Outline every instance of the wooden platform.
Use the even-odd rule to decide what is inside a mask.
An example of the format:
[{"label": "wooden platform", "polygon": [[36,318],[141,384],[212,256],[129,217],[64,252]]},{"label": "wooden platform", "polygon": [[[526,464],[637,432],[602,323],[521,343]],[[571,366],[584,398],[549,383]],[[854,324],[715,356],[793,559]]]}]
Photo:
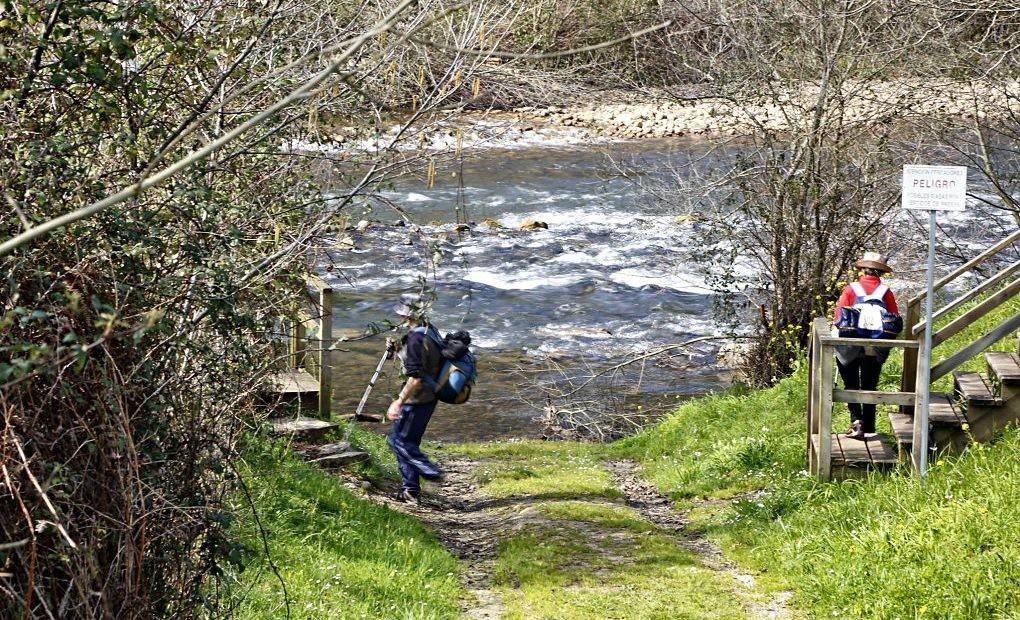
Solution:
[{"label": "wooden platform", "polygon": [[[883,434],[868,434],[865,440],[856,440],[847,438],[841,434],[832,433],[832,453],[831,458],[833,467],[850,467],[870,469],[889,468],[899,463],[898,450],[892,439]],[[812,445],[817,455],[819,448],[819,438],[817,434],[812,434]]]},{"label": "wooden platform", "polygon": [[306,396],[317,395],[319,391],[319,381],[309,373],[303,370],[298,370],[289,372],[277,373],[269,376],[269,382],[272,387],[272,391],[279,394],[291,396]]}]

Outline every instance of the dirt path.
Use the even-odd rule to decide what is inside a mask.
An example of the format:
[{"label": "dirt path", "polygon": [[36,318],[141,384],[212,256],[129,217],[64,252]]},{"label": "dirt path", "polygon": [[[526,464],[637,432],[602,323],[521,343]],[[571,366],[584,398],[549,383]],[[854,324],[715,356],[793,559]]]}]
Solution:
[{"label": "dirt path", "polygon": [[[416,517],[431,527],[443,545],[464,564],[464,587],[472,595],[462,608],[465,618],[497,620],[503,616],[506,607],[491,580],[500,540],[512,535],[523,524],[544,523],[555,526],[556,521],[543,517],[535,507],[543,501],[542,497],[520,495],[499,499],[488,498],[476,485],[475,470],[485,463],[453,455],[448,455],[440,461],[446,473],[442,485],[427,487],[421,506],[398,502],[389,496],[394,489],[368,488],[354,480],[344,477],[346,485],[368,494],[370,499]],[[674,538],[679,546],[694,553],[705,568],[731,578],[747,616],[756,620],[771,620],[791,617],[785,605],[788,594],[783,593],[765,603],[754,595],[754,577],[739,571],[724,559],[719,549],[707,540],[687,531],[687,518],[674,509],[672,502],[638,477],[638,466],[635,462],[622,460],[603,463],[621,494],[626,505],[639,512],[642,517]],[[581,501],[604,504],[610,500],[590,498]]]},{"label": "dirt path", "polygon": [[735,566],[725,560],[720,549],[704,537],[689,532],[686,528],[688,521],[674,509],[672,502],[638,477],[638,464],[632,461],[621,460],[607,462],[606,466],[612,475],[617,486],[623,492],[627,505],[639,511],[647,520],[661,528],[672,531],[677,535],[679,545],[697,554],[704,565],[715,571],[728,574],[747,595],[744,608],[749,617],[756,620],[775,620],[789,618],[791,615],[786,605],[791,593],[781,592],[767,602],[756,600],[753,595],[755,581],[752,575],[737,570]]}]

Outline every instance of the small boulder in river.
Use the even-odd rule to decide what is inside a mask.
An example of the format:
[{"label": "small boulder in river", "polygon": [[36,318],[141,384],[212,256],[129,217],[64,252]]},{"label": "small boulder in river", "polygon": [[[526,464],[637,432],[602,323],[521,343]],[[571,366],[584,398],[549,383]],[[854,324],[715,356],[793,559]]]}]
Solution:
[{"label": "small boulder in river", "polygon": [[470,225],[469,225],[465,223],[462,223],[457,225],[454,229],[457,232],[469,232],[471,229]]},{"label": "small boulder in river", "polygon": [[519,226],[523,230],[531,230],[548,229],[549,227],[547,223],[545,222],[533,219],[527,219]]},{"label": "small boulder in river", "polygon": [[356,224],[355,228],[359,233],[363,233],[367,231],[367,230],[372,224],[367,220],[362,219]]}]

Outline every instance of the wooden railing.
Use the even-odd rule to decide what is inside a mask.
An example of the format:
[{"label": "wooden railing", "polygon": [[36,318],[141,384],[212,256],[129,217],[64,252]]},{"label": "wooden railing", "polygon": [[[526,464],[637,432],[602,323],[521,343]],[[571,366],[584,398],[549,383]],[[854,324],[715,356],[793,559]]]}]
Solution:
[{"label": "wooden railing", "polygon": [[296,308],[287,319],[289,326],[288,370],[303,371],[317,378],[318,392],[318,416],[325,421],[331,417],[332,376],[330,355],[333,344],[333,289],[331,285],[313,274],[307,278],[310,306]]},{"label": "wooden railing", "polygon": [[[812,326],[808,357],[807,453],[810,471],[825,481],[831,478],[832,454],[832,407],[835,402],[898,405],[906,413],[913,413],[912,461],[916,468],[920,460],[922,424],[919,409],[921,405],[915,389],[924,382],[934,382],[1020,327],[1020,313],[1015,313],[933,366],[928,377],[919,376],[919,356],[924,354],[923,346],[926,323],[922,319],[921,307],[925,297],[924,293],[907,300],[904,314],[906,338],[901,340],[882,340],[843,338],[831,335],[832,326],[827,318],[816,319]],[[857,345],[884,348],[902,348],[904,352],[900,391],[892,392],[835,389],[833,366],[834,348],[840,345]],[[958,295],[933,313],[936,321],[947,318],[952,312],[983,295],[987,297],[932,333],[932,349],[945,343],[1020,293],[1020,280],[1012,280],[1020,269],[1020,260],[1017,260]],[[1020,241],[1019,230],[972,259],[935,283],[933,291],[942,290],[965,274],[976,270]]]},{"label": "wooden railing", "polygon": [[809,471],[823,480],[829,480],[831,476],[832,446],[832,408],[834,402],[914,406],[915,396],[914,392],[883,392],[879,391],[835,389],[834,358],[836,346],[869,346],[881,348],[901,348],[915,351],[919,344],[914,340],[887,340],[844,338],[832,335],[832,324],[827,318],[818,318],[813,323],[809,345],[807,428],[807,450]]},{"label": "wooden railing", "polygon": [[[907,302],[904,319],[908,338],[915,340],[919,346],[904,350],[901,392],[914,392],[922,381],[934,382],[950,373],[971,358],[1006,336],[1020,328],[1020,313],[1014,314],[932,367],[929,377],[919,377],[918,356],[925,354],[922,344],[926,325],[921,309],[926,293],[922,292]],[[1020,280],[1014,280],[932,333],[932,351],[971,326],[1020,292]],[[954,311],[1011,279],[1020,269],[1020,261],[1015,261],[961,293],[933,313],[934,320],[944,319]],[[1020,231],[1016,231],[934,283],[933,291],[938,292],[968,273],[976,270],[1020,241]],[[914,404],[912,458],[915,468],[920,463],[922,425],[918,402]]]}]

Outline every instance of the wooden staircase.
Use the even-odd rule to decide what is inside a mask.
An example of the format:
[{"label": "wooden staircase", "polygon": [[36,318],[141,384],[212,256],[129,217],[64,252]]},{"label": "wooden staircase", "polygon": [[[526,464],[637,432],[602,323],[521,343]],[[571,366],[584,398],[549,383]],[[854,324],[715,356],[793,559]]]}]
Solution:
[{"label": "wooden staircase", "polygon": [[[811,472],[824,480],[854,476],[868,470],[892,468],[903,462],[919,463],[921,428],[915,388],[921,381],[933,382],[951,373],[954,387],[953,393],[931,393],[929,410],[929,448],[934,456],[963,451],[971,442],[990,442],[997,432],[1020,420],[1020,338],[1014,351],[985,351],[1020,328],[1020,313],[1016,313],[934,365],[929,377],[918,377],[918,361],[924,338],[925,323],[919,319],[923,294],[909,300],[905,314],[907,339],[864,341],[833,336],[828,319],[820,318],[814,322],[809,348],[808,381],[808,427],[807,456]],[[835,346],[866,343],[872,346],[904,349],[904,360],[900,392],[891,392],[836,389],[832,365]],[[1020,290],[1020,280],[1011,279],[1020,268],[1020,261],[1016,261],[959,295],[934,314],[942,326],[932,333],[933,347],[938,347],[1017,295]],[[832,431],[832,405],[838,402],[900,406],[888,415],[893,434],[873,433],[864,441],[850,440]],[[1012,247],[1020,238],[1019,231],[1004,239],[936,283],[935,290],[940,289]],[[963,363],[983,353],[986,373],[956,371]],[[957,309],[963,313],[948,322],[944,322]],[[966,305],[984,294],[982,301]]]}]

